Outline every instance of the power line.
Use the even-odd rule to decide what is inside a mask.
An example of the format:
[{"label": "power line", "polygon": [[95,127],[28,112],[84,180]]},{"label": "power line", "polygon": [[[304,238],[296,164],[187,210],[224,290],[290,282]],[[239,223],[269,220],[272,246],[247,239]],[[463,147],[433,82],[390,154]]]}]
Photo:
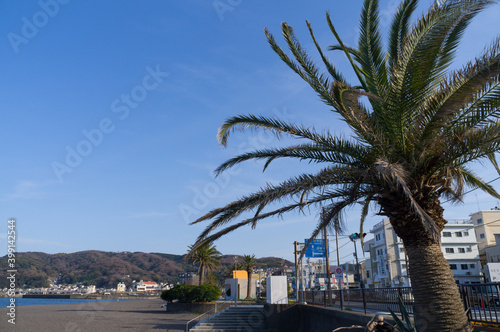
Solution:
[{"label": "power line", "polygon": [[[338,248],[339,250],[351,242],[346,242],[346,243]],[[338,250],[336,249],[332,250],[334,251],[330,251],[330,253],[336,252]]]},{"label": "power line", "polygon": [[340,258],[340,260],[341,260],[354,254],[352,253],[349,254],[345,256]]},{"label": "power line", "polygon": [[[479,189],[479,187],[475,187],[477,188],[474,188],[464,193],[462,196],[464,196],[478,189]],[[499,179],[500,179],[500,176],[486,183],[487,184],[489,184]],[[451,201],[451,199],[448,200],[442,203],[443,204],[445,204]]]}]

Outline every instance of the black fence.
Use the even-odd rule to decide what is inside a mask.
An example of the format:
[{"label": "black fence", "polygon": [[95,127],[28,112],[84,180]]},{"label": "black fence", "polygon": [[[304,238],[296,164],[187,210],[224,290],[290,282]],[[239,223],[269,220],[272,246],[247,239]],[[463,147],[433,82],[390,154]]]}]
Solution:
[{"label": "black fence", "polygon": [[[400,314],[399,298],[401,298],[407,312],[413,315],[413,296],[411,287],[400,287],[398,288],[373,288],[340,290],[322,291],[324,290],[311,290],[303,292],[303,299],[307,304],[319,306],[324,306],[338,308],[345,310],[352,310],[369,312],[389,312],[389,309],[396,313]],[[457,285],[465,308],[470,321],[481,323],[500,323],[500,283],[490,283],[486,284],[463,284]],[[342,307],[340,300],[342,296]]]}]

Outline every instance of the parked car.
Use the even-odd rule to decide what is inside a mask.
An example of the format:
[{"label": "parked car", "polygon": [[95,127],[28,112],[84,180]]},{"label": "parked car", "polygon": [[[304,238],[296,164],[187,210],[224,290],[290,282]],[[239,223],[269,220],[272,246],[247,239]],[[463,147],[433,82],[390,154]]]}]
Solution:
[{"label": "parked car", "polygon": [[468,299],[471,304],[475,304],[482,308],[490,306],[495,306],[500,308],[500,292],[499,287],[500,285],[496,284],[485,284],[481,285],[480,284],[476,285],[473,285],[467,293]]}]

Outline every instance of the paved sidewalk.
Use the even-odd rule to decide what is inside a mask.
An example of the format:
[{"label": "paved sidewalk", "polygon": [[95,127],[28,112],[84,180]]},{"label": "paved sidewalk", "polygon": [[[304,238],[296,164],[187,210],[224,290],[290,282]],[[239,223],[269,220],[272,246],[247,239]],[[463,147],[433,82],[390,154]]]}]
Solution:
[{"label": "paved sidewalk", "polygon": [[165,302],[161,300],[134,300],[130,301],[102,302],[93,302],[65,305],[44,305],[22,306],[16,307],[16,325],[8,323],[7,307],[0,308],[0,332],[24,332],[29,331],[46,332],[104,332],[127,331],[131,332],[140,331],[185,331],[185,323],[196,315],[188,313],[176,314],[168,313],[159,306]]}]

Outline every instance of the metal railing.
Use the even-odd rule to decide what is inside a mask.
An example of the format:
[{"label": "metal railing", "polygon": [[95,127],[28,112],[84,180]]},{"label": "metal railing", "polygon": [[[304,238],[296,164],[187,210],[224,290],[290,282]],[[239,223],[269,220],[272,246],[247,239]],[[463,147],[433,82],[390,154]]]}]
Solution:
[{"label": "metal railing", "polygon": [[227,301],[218,304],[216,303],[215,307],[203,313],[187,322],[185,332],[189,332],[190,324],[192,324],[195,320],[198,323],[207,318],[210,319],[212,315],[217,314],[215,313],[220,312],[230,306],[234,302],[232,301]]},{"label": "metal railing", "polygon": [[[366,305],[367,310],[372,310],[380,312],[388,312],[390,309],[396,313],[401,313],[398,299],[400,296],[408,313],[413,314],[413,295],[411,287],[399,287],[397,288],[365,288],[365,301],[363,301],[362,291],[360,288],[350,289],[325,291],[323,290],[315,290],[303,291],[302,295],[305,302],[310,305],[340,308],[340,297],[342,292],[343,302],[343,309],[363,311]],[[480,284],[461,284],[457,285],[462,300],[470,322],[486,323],[491,324],[500,324],[500,283],[482,283]]]},{"label": "metal railing", "polygon": [[304,291],[304,301],[308,304],[319,306],[336,307],[340,307],[340,298],[342,295],[343,303],[343,309],[354,308],[361,310],[367,310],[388,311],[388,307],[395,312],[400,312],[398,297],[401,297],[408,313],[413,313],[413,306],[412,308],[413,298],[411,287],[405,287],[401,288],[364,288],[365,300],[363,300],[363,290],[359,288],[339,290],[323,291],[318,290]]},{"label": "metal railing", "polygon": [[460,291],[463,303],[468,315],[469,321],[483,323],[500,323],[500,300],[499,296],[500,292],[500,283],[486,283],[484,284],[461,284],[458,286]]}]

